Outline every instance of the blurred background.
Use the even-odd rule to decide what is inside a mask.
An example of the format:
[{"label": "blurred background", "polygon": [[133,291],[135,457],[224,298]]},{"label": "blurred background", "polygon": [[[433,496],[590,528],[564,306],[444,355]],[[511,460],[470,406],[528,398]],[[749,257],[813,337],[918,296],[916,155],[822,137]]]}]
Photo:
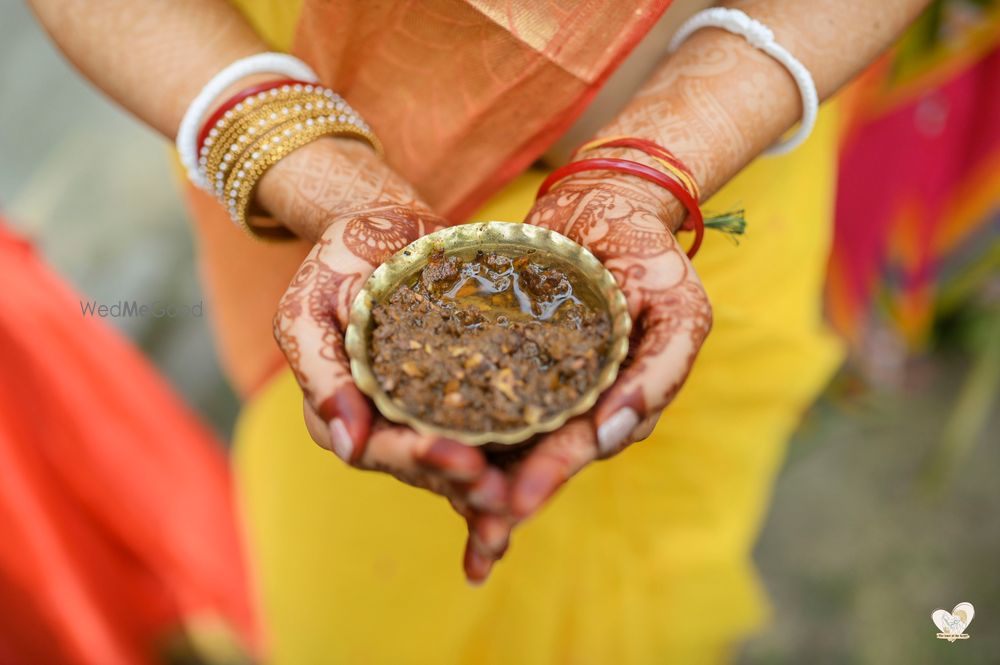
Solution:
[{"label": "blurred background", "polygon": [[[5,129],[0,132],[0,212],[15,229],[35,243],[47,261],[88,299],[106,303],[127,300],[142,302],[197,303],[202,299],[179,189],[163,185],[178,182],[168,144],[105,98],[73,70],[51,44],[24,3],[17,0],[0,0],[0,122]],[[206,317],[180,316],[173,318],[106,318],[136,342],[197,409],[225,435],[231,425],[238,405],[220,375],[208,333]],[[101,155],[101,159],[80,159],[80,155]]]},{"label": "blurred background", "polygon": [[[918,255],[896,250],[875,265],[850,266],[874,276],[859,287],[843,277],[845,267],[832,265],[830,314],[851,343],[852,359],[804,421],[793,443],[755,556],[774,604],[770,626],[741,650],[743,663],[996,663],[1000,652],[1000,323],[1000,216],[993,210],[964,225],[958,239]],[[176,178],[167,144],[94,92],[57,54],[20,1],[3,0],[0,23],[0,212],[81,294],[99,301],[201,303],[193,252],[178,189],[163,185]],[[106,318],[139,346],[198,413],[227,440],[238,403],[220,376],[203,315],[171,318]],[[916,54],[933,51],[975,13],[947,14],[940,2],[900,50],[914,57],[886,62],[876,76],[900,81],[919,76]],[[904,101],[895,120],[932,140],[958,121],[948,92],[934,91]],[[977,607],[970,640],[954,644],[935,640],[930,611],[969,601]],[[849,228],[837,240],[858,248]],[[80,160],[80,154],[102,155],[100,159]]]}]

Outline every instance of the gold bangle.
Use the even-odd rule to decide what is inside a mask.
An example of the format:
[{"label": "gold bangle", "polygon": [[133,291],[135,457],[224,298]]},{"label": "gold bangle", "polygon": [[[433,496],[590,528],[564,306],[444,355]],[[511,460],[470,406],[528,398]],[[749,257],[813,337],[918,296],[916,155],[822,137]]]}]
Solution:
[{"label": "gold bangle", "polygon": [[[203,169],[210,185],[215,188],[217,196],[222,196],[221,188],[230,164],[239,164],[251,149],[256,139],[264,134],[293,123],[315,121],[322,117],[354,126],[378,154],[382,154],[381,144],[361,118],[344,103],[331,100],[322,95],[313,94],[311,96],[275,102],[248,112],[244,118],[230,126],[209,149]],[[243,149],[233,150],[234,145]]]},{"label": "gold bangle", "polygon": [[260,93],[245,100],[228,111],[218,120],[209,132],[199,151],[199,164],[203,169],[209,153],[214,145],[226,142],[226,134],[236,125],[240,124],[251,114],[256,115],[268,106],[281,103],[306,94],[300,86],[298,90],[291,89],[287,90],[274,89],[276,94],[272,95],[267,91]]},{"label": "gold bangle", "polygon": [[261,238],[275,238],[279,230],[288,232],[285,228],[268,226],[255,229],[248,223],[248,213],[256,185],[267,170],[286,155],[316,139],[325,136],[345,136],[366,141],[380,157],[383,153],[382,146],[363,119],[338,95],[331,90],[318,85],[294,84],[259,93],[227,110],[209,132],[199,153],[200,170],[217,197],[229,211],[234,222],[251,235]]},{"label": "gold bangle", "polygon": [[220,118],[210,130],[199,152],[199,158],[207,155],[208,149],[214,142],[221,139],[220,135],[228,127],[237,122],[243,114],[250,113],[262,105],[272,105],[307,96],[314,100],[320,98],[324,101],[331,103],[331,109],[339,107],[353,111],[342,99],[330,90],[310,84],[294,84],[261,92],[248,98],[237,104]]},{"label": "gold bangle", "polygon": [[325,114],[327,110],[313,107],[285,115],[266,108],[247,116],[244,123],[236,125],[236,133],[226,140],[211,147],[205,169],[205,175],[218,197],[222,195],[221,189],[225,181],[237,165],[242,163],[255,144],[259,144],[262,137],[270,136],[275,132],[292,125],[304,123],[311,119],[315,120]]},{"label": "gold bangle", "polygon": [[[220,128],[220,132],[209,145],[201,163],[207,179],[213,187],[218,185],[219,172],[226,170],[223,163],[235,160],[237,151],[232,150],[233,146],[238,146],[244,149],[252,143],[254,137],[296,118],[309,118],[332,112],[331,103],[315,93],[298,93],[294,95],[268,99],[249,110],[245,110],[225,126]],[[235,154],[228,161],[224,157],[231,152]]]},{"label": "gold bangle", "polygon": [[256,185],[270,167],[295,150],[319,138],[326,136],[345,136],[367,141],[376,151],[380,151],[378,139],[368,130],[351,123],[331,122],[326,120],[327,116],[322,116],[311,124],[306,121],[301,130],[296,129],[288,136],[281,135],[278,142],[273,142],[273,132],[268,138],[271,142],[258,141],[254,143],[254,150],[250,152],[250,158],[240,164],[240,169],[234,169],[230,176],[226,181],[223,200],[234,222],[250,235],[260,237],[247,223],[247,210]]},{"label": "gold bangle", "polygon": [[[221,179],[217,180],[219,187],[216,192],[217,197],[228,206],[232,204],[232,200],[246,177],[254,172],[254,168],[265,153],[275,148],[281,141],[291,139],[295,134],[314,127],[329,124],[331,116],[322,116],[289,120],[269,128],[264,132],[254,135],[252,141],[244,146],[241,151],[231,153],[236,157],[227,163],[228,167],[224,172],[220,171],[219,175]],[[340,123],[340,124],[356,128],[353,123]]]}]

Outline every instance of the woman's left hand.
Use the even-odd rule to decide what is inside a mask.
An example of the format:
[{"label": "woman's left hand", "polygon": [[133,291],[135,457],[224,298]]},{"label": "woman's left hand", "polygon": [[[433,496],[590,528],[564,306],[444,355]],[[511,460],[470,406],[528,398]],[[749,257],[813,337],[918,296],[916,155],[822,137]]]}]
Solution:
[{"label": "woman's left hand", "polygon": [[567,178],[536,202],[525,222],[558,231],[591,250],[613,275],[626,296],[633,327],[631,351],[615,384],[603,394],[594,410],[539,440],[519,463],[508,471],[510,518],[478,513],[469,520],[470,539],[466,557],[466,574],[473,580],[485,579],[493,562],[505,552],[511,526],[536,512],[561,485],[593,461],[610,457],[651,433],[661,413],[681,388],[712,325],[712,309],[700,281],[683,249],[667,226],[679,224],[678,210],[667,193],[632,177],[599,172]]}]

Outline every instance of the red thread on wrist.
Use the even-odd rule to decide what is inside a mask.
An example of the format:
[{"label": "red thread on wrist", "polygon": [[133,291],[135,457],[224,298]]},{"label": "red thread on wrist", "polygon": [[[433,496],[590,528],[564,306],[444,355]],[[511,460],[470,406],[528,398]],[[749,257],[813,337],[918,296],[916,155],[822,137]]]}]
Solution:
[{"label": "red thread on wrist", "polygon": [[227,111],[232,110],[236,105],[257,94],[287,85],[299,84],[304,85],[316,85],[293,79],[280,79],[266,82],[243,89],[228,99],[212,113],[203,125],[197,139],[197,148],[199,156],[209,133]]},{"label": "red thread on wrist", "polygon": [[570,163],[553,171],[540,186],[536,199],[546,195],[556,183],[569,176],[582,172],[600,170],[618,172],[639,177],[662,187],[670,192],[682,203],[689,213],[688,221],[692,223],[695,238],[686,255],[692,260],[702,243],[704,232],[704,220],[697,200],[678,181],[647,165],[629,160],[614,158],[592,158]]}]

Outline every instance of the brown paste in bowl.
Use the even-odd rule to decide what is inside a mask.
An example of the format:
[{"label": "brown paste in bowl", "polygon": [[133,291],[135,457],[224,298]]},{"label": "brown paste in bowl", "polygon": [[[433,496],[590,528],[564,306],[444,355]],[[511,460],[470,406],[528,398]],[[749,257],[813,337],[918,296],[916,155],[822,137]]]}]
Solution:
[{"label": "brown paste in bowl", "polygon": [[574,268],[537,253],[517,255],[481,251],[463,256],[435,253],[416,278],[399,286],[385,301],[374,305],[371,350],[372,369],[383,390],[402,408],[425,422],[446,428],[471,432],[504,431],[538,423],[570,407],[595,384],[603,364],[611,328],[609,314],[587,290],[582,276]]}]

